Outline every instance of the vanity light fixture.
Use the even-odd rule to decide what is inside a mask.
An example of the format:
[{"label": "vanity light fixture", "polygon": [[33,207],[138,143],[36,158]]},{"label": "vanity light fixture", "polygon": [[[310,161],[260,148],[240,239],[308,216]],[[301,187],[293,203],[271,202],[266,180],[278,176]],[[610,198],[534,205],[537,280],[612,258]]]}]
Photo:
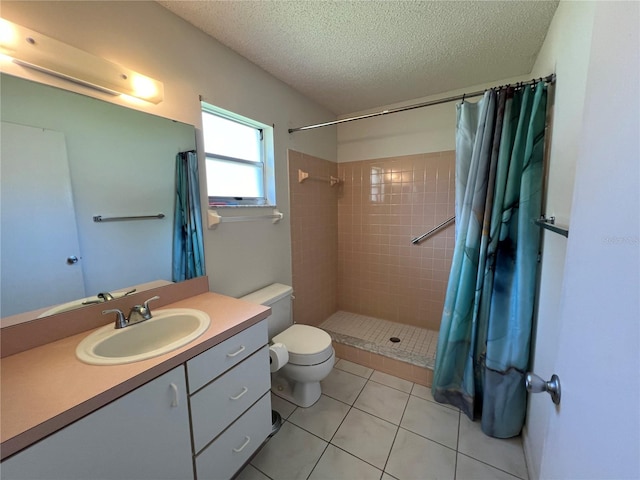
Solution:
[{"label": "vanity light fixture", "polygon": [[64,43],[4,19],[0,18],[0,55],[10,57],[14,63],[24,66],[113,95],[126,95],[157,104],[163,100],[164,90],[163,83]]}]

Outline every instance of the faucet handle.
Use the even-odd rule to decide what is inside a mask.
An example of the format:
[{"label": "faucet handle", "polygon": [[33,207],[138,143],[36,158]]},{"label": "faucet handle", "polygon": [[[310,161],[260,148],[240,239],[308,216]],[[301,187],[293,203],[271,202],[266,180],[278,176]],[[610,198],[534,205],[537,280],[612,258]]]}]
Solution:
[{"label": "faucet handle", "polygon": [[135,305],[131,308],[129,316],[129,324],[137,323],[142,321],[151,319],[152,315],[149,306],[149,302],[156,300],[160,298],[159,296],[155,296],[145,301],[142,305]]},{"label": "faucet handle", "polygon": [[120,329],[126,327],[127,325],[127,320],[123,312],[119,309],[109,309],[107,310],[103,310],[102,313],[104,315],[111,313],[116,313],[116,317],[115,326],[116,329]]},{"label": "faucet handle", "polygon": [[143,305],[144,305],[144,308],[148,310],[149,308],[149,302],[154,301],[159,299],[160,297],[156,295],[156,296],[150,298],[145,301]]}]

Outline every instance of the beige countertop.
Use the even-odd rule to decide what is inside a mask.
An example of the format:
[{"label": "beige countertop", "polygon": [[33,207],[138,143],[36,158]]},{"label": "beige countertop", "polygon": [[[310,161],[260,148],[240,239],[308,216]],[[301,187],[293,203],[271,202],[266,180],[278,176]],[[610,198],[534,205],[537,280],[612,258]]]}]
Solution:
[{"label": "beige countertop", "polygon": [[142,361],[123,365],[99,366],[84,364],[76,358],[75,349],[79,342],[91,332],[83,332],[6,357],[1,360],[0,420],[1,458],[7,457],[94,411],[265,318],[269,315],[271,309],[213,293],[204,293],[166,305],[160,308],[193,308],[208,312],[212,324],[204,334],[189,344],[166,354]]}]

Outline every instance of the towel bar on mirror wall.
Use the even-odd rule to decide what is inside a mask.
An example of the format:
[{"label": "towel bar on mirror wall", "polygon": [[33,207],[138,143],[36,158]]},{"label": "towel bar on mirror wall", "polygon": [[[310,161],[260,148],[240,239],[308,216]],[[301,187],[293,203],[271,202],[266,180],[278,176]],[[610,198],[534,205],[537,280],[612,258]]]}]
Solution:
[{"label": "towel bar on mirror wall", "polygon": [[160,214],[150,215],[128,216],[124,216],[104,217],[100,215],[93,216],[93,222],[104,222],[119,221],[136,220],[159,219],[166,217],[163,213],[158,213]]}]

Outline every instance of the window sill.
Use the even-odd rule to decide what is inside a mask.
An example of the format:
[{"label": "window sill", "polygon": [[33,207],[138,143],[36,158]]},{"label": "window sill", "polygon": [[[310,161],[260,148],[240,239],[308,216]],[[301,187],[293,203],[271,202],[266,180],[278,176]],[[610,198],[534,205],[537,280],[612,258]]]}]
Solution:
[{"label": "window sill", "polygon": [[257,208],[263,208],[276,209],[277,205],[266,204],[262,205],[251,205],[246,204],[242,205],[210,205],[208,210],[229,209],[236,209]]}]

